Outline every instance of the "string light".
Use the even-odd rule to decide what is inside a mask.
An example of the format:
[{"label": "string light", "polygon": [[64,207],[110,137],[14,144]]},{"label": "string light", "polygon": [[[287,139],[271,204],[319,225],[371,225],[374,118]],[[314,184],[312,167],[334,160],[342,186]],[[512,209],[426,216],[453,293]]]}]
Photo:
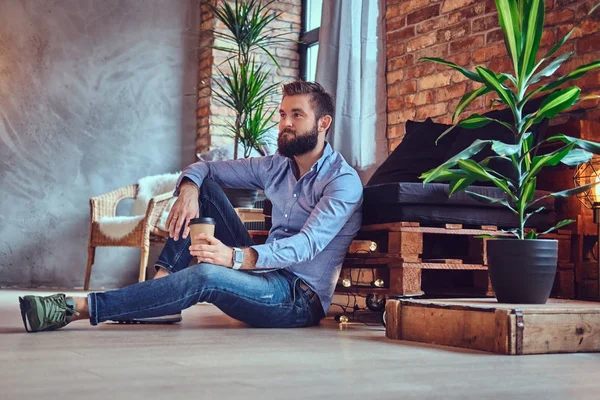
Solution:
[{"label": "string light", "polygon": [[385,283],[383,280],[384,279],[376,279],[376,280],[372,282],[372,286],[380,288],[384,287]]},{"label": "string light", "polygon": [[346,287],[347,288],[351,287],[352,285],[352,283],[350,279],[343,279],[342,282],[342,286]]}]

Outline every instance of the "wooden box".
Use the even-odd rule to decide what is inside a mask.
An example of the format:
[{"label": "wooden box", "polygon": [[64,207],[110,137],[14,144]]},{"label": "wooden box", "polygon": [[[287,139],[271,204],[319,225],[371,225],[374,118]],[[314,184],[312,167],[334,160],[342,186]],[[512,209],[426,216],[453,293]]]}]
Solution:
[{"label": "wooden box", "polygon": [[386,303],[386,336],[391,339],[412,341],[480,350],[509,355],[553,353],[590,352],[600,351],[600,303],[551,299],[544,305],[521,305],[497,303],[496,299],[475,299],[399,300],[391,299]]}]

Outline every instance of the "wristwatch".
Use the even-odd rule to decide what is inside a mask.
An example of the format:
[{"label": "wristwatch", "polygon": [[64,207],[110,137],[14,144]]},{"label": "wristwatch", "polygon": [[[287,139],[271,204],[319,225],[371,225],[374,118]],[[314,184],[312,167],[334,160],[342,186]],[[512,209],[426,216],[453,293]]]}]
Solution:
[{"label": "wristwatch", "polygon": [[236,270],[240,269],[243,263],[244,255],[243,250],[239,248],[235,247],[233,249],[233,265],[232,269]]}]

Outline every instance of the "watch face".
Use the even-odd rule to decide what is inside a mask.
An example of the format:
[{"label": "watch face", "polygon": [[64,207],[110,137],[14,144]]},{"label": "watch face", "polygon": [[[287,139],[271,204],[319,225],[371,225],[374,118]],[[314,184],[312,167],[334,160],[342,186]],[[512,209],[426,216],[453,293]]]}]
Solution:
[{"label": "watch face", "polygon": [[237,250],[237,248],[234,252],[234,260],[236,263],[240,263],[243,262],[243,251],[241,250]]}]

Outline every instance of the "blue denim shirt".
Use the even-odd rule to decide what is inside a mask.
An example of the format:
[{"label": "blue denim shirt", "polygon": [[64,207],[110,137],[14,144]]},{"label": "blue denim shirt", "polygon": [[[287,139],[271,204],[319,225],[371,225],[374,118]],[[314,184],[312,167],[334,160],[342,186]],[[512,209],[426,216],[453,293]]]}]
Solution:
[{"label": "blue denim shirt", "polygon": [[174,195],[178,195],[180,183],[185,176],[200,187],[205,177],[209,177],[224,187],[262,189],[273,204],[272,226],[265,244],[251,246],[259,254],[255,267],[267,270],[286,268],[302,279],[318,294],[325,314],[330,306],[343,261],[350,245],[361,225],[363,187],[356,171],[348,165],[340,153],[334,151],[327,142],[323,155],[299,181],[293,171],[297,167],[294,161],[277,153],[273,156],[210,162],[199,161],[184,169],[177,183]]}]

